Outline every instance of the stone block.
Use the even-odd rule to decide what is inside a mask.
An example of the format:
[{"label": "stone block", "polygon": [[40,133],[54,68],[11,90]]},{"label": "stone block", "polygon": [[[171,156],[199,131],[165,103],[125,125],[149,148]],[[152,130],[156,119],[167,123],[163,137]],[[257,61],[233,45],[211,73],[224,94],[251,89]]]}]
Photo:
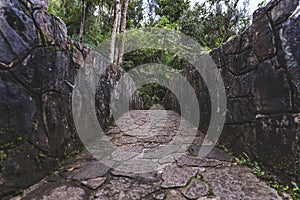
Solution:
[{"label": "stone block", "polygon": [[[299,158],[300,149],[299,148],[299,139],[300,129],[299,114],[287,114],[270,115],[258,116],[256,121],[257,139],[257,152],[259,160],[263,161],[267,167],[271,167],[284,173],[289,174],[296,174],[300,167]],[[299,181],[299,175],[298,178]]]},{"label": "stone block", "polygon": [[264,9],[261,9],[256,11],[253,21],[253,24],[250,28],[250,30],[252,37],[254,53],[256,54],[259,59],[270,57],[276,53],[275,38],[275,34],[273,30],[270,22],[266,13]]},{"label": "stone block", "polygon": [[276,6],[272,8],[271,12],[272,22],[276,24],[286,20],[293,12],[295,9],[299,4],[299,0],[291,0],[287,1],[281,0],[283,1],[279,1],[279,2]]},{"label": "stone block", "polygon": [[270,61],[266,61],[260,65],[257,71],[253,82],[254,98],[256,109],[258,113],[278,113],[292,110],[291,109],[291,93],[287,77],[286,76],[284,70],[277,70],[272,65]]},{"label": "stone block", "polygon": [[240,98],[229,98],[227,103],[228,103],[227,107],[232,117],[235,124],[243,124],[247,122],[254,122],[255,120],[256,110],[255,112],[254,99],[252,98],[247,97],[244,97]]}]

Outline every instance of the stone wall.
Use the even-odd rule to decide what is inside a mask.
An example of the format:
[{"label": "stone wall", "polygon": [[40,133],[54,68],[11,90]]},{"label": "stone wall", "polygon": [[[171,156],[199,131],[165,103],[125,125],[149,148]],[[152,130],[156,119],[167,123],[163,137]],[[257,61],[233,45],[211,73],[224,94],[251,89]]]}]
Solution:
[{"label": "stone wall", "polygon": [[76,134],[71,115],[71,94],[77,69],[82,62],[85,51],[80,45],[74,43],[68,38],[65,24],[58,18],[46,12],[48,1],[25,1],[8,0],[0,2],[0,48],[0,155],[0,197],[35,183],[56,167],[61,159],[78,148],[79,141]]},{"label": "stone wall", "polygon": [[[60,160],[73,153],[82,146],[76,133],[71,111],[71,100],[75,77],[78,69],[83,63],[84,58],[89,51],[79,44],[68,39],[66,26],[63,21],[47,12],[48,6],[48,0],[9,0],[0,2],[0,76],[0,193],[0,197],[15,192],[20,189],[30,186],[38,181],[58,166]],[[105,123],[104,119],[101,123]]]},{"label": "stone wall", "polygon": [[[79,44],[71,41],[68,37],[65,24],[58,18],[46,12],[49,0],[8,0],[0,2],[0,95],[0,197],[12,193],[35,183],[56,167],[65,156],[71,154],[81,146],[75,130],[71,110],[71,100],[76,74],[89,52]],[[225,127],[220,141],[236,153],[246,152],[254,158],[263,161],[264,165],[275,170],[279,173],[289,174],[299,181],[300,86],[299,47],[299,2],[295,0],[287,1],[274,0],[265,7],[255,12],[253,18],[253,25],[240,35],[212,52],[212,56],[219,68],[225,83],[228,99],[228,111]],[[96,98],[98,119],[103,127],[109,126],[112,121],[111,111],[108,107],[112,89],[123,72],[116,70],[111,65],[100,78],[101,88],[97,90]],[[196,89],[197,95],[202,103],[200,104],[202,119],[200,127],[204,132],[209,123],[210,100],[205,85],[199,74],[191,69],[186,69],[183,73]],[[167,106],[171,109],[180,110],[175,99],[168,95]],[[143,106],[139,98],[135,96],[137,104],[131,107]]]},{"label": "stone wall", "polygon": [[[244,152],[263,163],[267,168],[275,170],[282,180],[288,175],[299,182],[300,165],[299,161],[300,153],[300,143],[299,139],[300,129],[300,27],[300,9],[298,0],[273,0],[266,7],[258,9],[253,15],[253,24],[240,35],[211,52],[211,56],[219,68],[226,88],[227,100],[227,108],[226,123],[219,142],[231,149],[238,156]],[[193,86],[198,96],[201,113],[200,129],[205,132],[208,126],[210,117],[210,102],[206,87],[196,70],[192,68],[184,70],[183,74]],[[170,93],[166,95],[165,104],[169,109],[178,110],[179,106],[175,102],[174,97]]]},{"label": "stone wall", "polygon": [[[97,77],[98,86],[95,96],[97,117],[103,130],[113,123],[112,111],[110,107],[111,92],[124,72],[117,68],[108,64],[100,65],[101,57],[83,46],[79,43],[71,41],[67,34],[66,24],[60,19],[48,13],[48,0],[8,0],[0,2],[0,90],[0,198],[14,193],[23,188],[33,185],[58,166],[64,158],[73,154],[83,147],[76,131],[72,114],[72,92],[76,86],[75,82],[78,70],[87,67],[101,67],[105,70]],[[140,108],[143,104],[138,96],[133,96],[132,107]],[[77,111],[83,108],[78,106]]]}]

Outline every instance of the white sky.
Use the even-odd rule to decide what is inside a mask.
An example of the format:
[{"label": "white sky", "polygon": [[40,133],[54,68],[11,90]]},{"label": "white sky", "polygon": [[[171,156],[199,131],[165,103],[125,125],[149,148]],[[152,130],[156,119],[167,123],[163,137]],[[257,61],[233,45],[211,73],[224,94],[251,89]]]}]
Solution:
[{"label": "white sky", "polygon": [[[251,0],[249,1],[250,3],[250,14],[251,14],[257,9],[257,5],[261,2],[263,1],[261,0]],[[197,2],[204,2],[204,0],[190,0],[192,6]],[[239,3],[240,6],[243,6],[243,0],[240,0]]]}]

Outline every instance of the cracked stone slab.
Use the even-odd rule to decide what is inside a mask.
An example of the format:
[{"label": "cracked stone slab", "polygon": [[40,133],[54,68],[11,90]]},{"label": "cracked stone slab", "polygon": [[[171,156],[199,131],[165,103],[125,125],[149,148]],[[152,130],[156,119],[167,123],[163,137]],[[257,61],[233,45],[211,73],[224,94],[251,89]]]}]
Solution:
[{"label": "cracked stone slab", "polygon": [[73,171],[72,172],[68,177],[70,179],[78,180],[80,181],[85,180],[92,179],[105,176],[108,172],[110,169],[109,167],[100,162],[96,161],[91,161],[93,162],[88,162],[82,167]]},{"label": "cracked stone slab", "polygon": [[117,145],[133,144],[137,143],[137,139],[136,137],[128,136],[123,136],[121,137],[112,139],[112,142],[116,144]]},{"label": "cracked stone slab", "polygon": [[137,153],[130,151],[125,151],[122,149],[118,149],[113,152],[112,153],[112,159],[115,161],[121,162],[129,160],[137,156],[138,155],[140,154],[138,153]]},{"label": "cracked stone slab", "polygon": [[[211,151],[210,151],[206,157],[207,158],[214,159],[222,161],[231,162],[233,158],[229,155],[223,151],[215,147],[213,147]],[[201,146],[199,145],[191,145],[188,149],[192,156],[197,156],[200,150]]]},{"label": "cracked stone slab", "polygon": [[83,181],[80,183],[94,190],[100,187],[106,180],[106,178],[105,177],[101,177],[99,178],[92,179],[85,181]]},{"label": "cracked stone slab", "polygon": [[252,172],[249,168],[242,166],[235,166],[219,168],[213,168],[205,171],[201,174],[207,182],[211,185],[214,194],[222,199],[264,199],[277,200],[281,199],[275,190],[269,187],[266,183],[259,180]]},{"label": "cracked stone slab", "polygon": [[142,200],[165,200],[166,198],[166,192],[161,190],[159,191],[158,191],[154,193],[151,194]]},{"label": "cracked stone slab", "polygon": [[[40,198],[43,200],[52,200],[63,199],[66,197],[68,197],[68,199],[84,200],[85,191],[81,188],[77,187],[72,187],[62,186],[60,187],[55,189],[48,195],[44,195]],[[39,199],[38,197],[37,199]]]},{"label": "cracked stone slab", "polygon": [[187,199],[183,197],[180,193],[181,192],[179,192],[175,190],[171,190],[167,195],[166,200],[185,200]]},{"label": "cracked stone slab", "polygon": [[[170,145],[166,149],[166,146],[152,146],[152,149],[148,148],[144,149],[144,144],[140,142],[136,144],[122,144],[117,151],[111,151],[108,147],[107,143],[103,141],[102,143],[96,143],[92,153],[107,153],[107,159],[118,158],[119,162],[115,161],[111,166],[115,167],[111,169],[95,159],[88,151],[84,151],[67,161],[65,166],[45,179],[29,193],[25,194],[23,199],[42,199],[48,196],[52,198],[63,199],[122,200],[133,200],[137,199],[150,200],[194,200],[253,199],[280,199],[276,192],[265,183],[260,180],[253,174],[251,169],[228,162],[229,158],[220,150],[214,148],[207,158],[196,157],[187,152],[187,148],[182,146]],[[115,138],[119,138],[125,135],[122,133],[109,135]],[[127,156],[131,152],[141,154],[136,157]],[[54,195],[52,191],[59,192],[65,190],[57,196]],[[180,153],[181,149],[185,149],[184,153]],[[171,133],[162,133],[167,135]]]},{"label": "cracked stone slab", "polygon": [[140,173],[127,172],[115,170],[112,170],[111,173],[113,176],[120,177],[125,177],[132,178],[144,183],[158,182],[159,181],[159,177],[158,179],[156,172]]},{"label": "cracked stone slab", "polygon": [[190,184],[185,188],[181,190],[181,194],[187,198],[190,199],[197,199],[201,197],[203,197],[207,195],[209,191],[209,187],[205,182],[198,180],[192,180]]},{"label": "cracked stone slab", "polygon": [[162,145],[155,149],[145,150],[143,156],[144,159],[160,159],[166,156],[171,155],[176,153],[180,150],[180,146],[176,145]]},{"label": "cracked stone slab", "polygon": [[68,199],[85,200],[87,195],[85,190],[77,186],[73,186],[70,182],[62,182],[58,183],[54,182],[45,182],[40,184],[39,185],[39,186],[26,193],[26,195],[17,197],[14,199],[31,200],[53,200]]},{"label": "cracked stone slab", "polygon": [[203,158],[201,158],[186,154],[181,156],[176,159],[179,166],[185,166],[202,167],[214,167],[219,166],[223,164],[224,163],[218,160]]},{"label": "cracked stone slab", "polygon": [[159,164],[151,160],[147,159],[142,159],[134,158],[134,159],[122,162],[117,164],[115,167],[116,170],[121,171],[132,173],[133,172],[146,173],[154,171],[159,168]]},{"label": "cracked stone slab", "polygon": [[139,200],[158,190],[160,188],[152,185],[142,184],[132,179],[126,178],[113,178],[105,185],[95,193],[95,196],[97,200],[115,200],[119,199],[126,200]]},{"label": "cracked stone slab", "polygon": [[196,176],[199,170],[200,169],[194,168],[183,168],[175,166],[169,166],[165,168],[162,175],[163,182],[161,186],[163,188],[173,188],[186,186],[188,182],[192,177]]}]

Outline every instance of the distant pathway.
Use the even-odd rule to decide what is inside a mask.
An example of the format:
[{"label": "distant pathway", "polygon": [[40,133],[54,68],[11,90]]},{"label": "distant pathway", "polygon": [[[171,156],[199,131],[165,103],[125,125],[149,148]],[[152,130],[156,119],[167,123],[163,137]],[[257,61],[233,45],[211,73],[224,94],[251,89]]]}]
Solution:
[{"label": "distant pathway", "polygon": [[[39,183],[24,192],[23,197],[18,197],[14,199],[59,200],[84,200],[88,199],[103,200],[136,200],[140,199],[151,200],[178,200],[193,199],[204,200],[213,199],[218,200],[225,199],[232,200],[237,199],[262,200],[281,199],[277,193],[254,175],[249,168],[231,163],[231,157],[220,150],[214,148],[207,158],[200,158],[190,155],[198,149],[196,145],[188,151],[186,149],[192,133],[195,129],[189,123],[182,121],[180,125],[180,117],[172,111],[131,111],[117,120],[118,127],[122,127],[122,131],[116,127],[112,127],[103,140],[111,142],[119,148],[107,155],[118,168],[111,168],[98,161],[86,150],[75,156],[64,164],[65,165]],[[197,133],[196,137],[191,138],[194,144],[201,144],[203,137],[202,133]],[[144,171],[140,169],[149,169],[149,172]],[[152,168],[156,170],[151,172]]]}]

